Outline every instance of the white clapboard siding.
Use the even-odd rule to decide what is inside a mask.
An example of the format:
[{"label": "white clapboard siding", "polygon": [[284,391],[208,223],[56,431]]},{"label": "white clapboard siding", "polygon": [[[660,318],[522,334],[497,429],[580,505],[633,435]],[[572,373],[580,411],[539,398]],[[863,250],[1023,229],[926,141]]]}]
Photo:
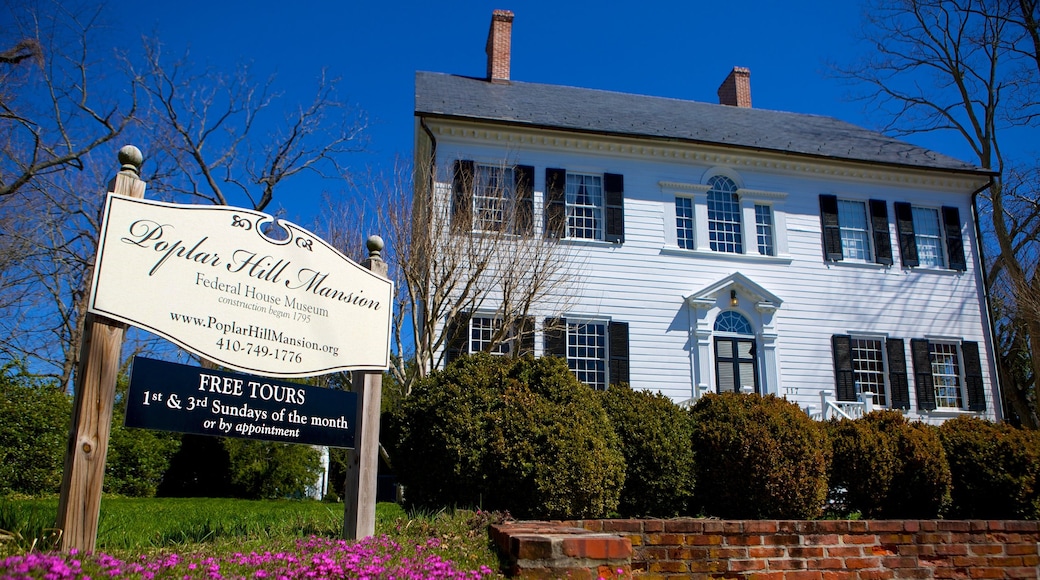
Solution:
[{"label": "white clapboard siding", "polygon": [[[563,242],[566,250],[582,267],[579,296],[570,299],[569,316],[607,319],[629,323],[631,384],[636,388],[659,391],[679,402],[693,397],[698,352],[692,326],[694,315],[684,298],[738,272],[783,301],[774,318],[776,369],[778,393],[804,406],[819,406],[819,392],[836,388],[830,341],[833,334],[857,333],[904,339],[913,415],[917,418],[910,344],[912,338],[954,339],[979,342],[987,393],[987,417],[997,418],[994,374],[973,225],[970,187],[895,168],[854,171],[838,162],[816,161],[815,170],[749,161],[727,165],[562,146],[505,145],[493,140],[456,138],[442,133],[437,143],[438,191],[450,195],[452,162],[458,159],[534,166],[535,228],[542,230],[546,168],[561,168],[571,172],[616,173],[624,175],[624,244]],[[740,188],[778,194],[767,201],[785,217],[786,253],[774,259],[683,251],[675,247],[674,193],[664,190],[660,183],[705,184],[705,174],[719,169],[738,177]],[[819,194],[831,194],[846,199],[886,201],[894,265],[825,262],[823,258]],[[966,272],[902,269],[893,205],[898,200],[929,206],[953,206],[959,209],[968,268]],[[756,251],[755,224],[743,223],[744,248]],[[950,415],[928,414],[920,417],[934,422]]]}]

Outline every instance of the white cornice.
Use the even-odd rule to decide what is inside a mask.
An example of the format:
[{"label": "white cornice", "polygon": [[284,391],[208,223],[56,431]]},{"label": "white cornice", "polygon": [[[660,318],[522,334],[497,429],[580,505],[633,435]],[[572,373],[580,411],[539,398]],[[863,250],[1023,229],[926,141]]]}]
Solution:
[{"label": "white cornice", "polygon": [[710,190],[711,190],[712,186],[704,184],[697,184],[666,181],[660,181],[659,185],[663,190],[672,191],[677,191],[697,193],[705,193]]},{"label": "white cornice", "polygon": [[948,190],[973,191],[988,182],[985,176],[953,173],[938,169],[932,170],[907,168],[847,160],[817,159],[768,151],[750,151],[716,145],[578,133],[548,129],[493,125],[457,120],[426,118],[424,123],[438,139],[482,142],[489,145],[511,147],[531,147],[569,150],[578,153],[591,153],[662,161],[699,163],[711,166],[720,165],[731,167],[818,175],[824,177],[871,181]]}]

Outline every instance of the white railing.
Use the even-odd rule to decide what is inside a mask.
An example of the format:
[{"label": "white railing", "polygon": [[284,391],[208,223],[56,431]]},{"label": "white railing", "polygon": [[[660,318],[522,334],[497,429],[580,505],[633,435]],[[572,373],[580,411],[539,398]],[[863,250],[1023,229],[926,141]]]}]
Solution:
[{"label": "white railing", "polygon": [[874,410],[874,399],[875,393],[869,392],[860,393],[857,401],[839,401],[833,397],[833,391],[825,390],[820,392],[821,411],[816,411],[813,406],[806,407],[806,412],[812,419],[823,421],[830,419],[831,417],[851,419],[857,419]]},{"label": "white railing", "polygon": [[[858,394],[858,401],[840,401],[835,398],[833,391],[825,390],[819,392],[820,398],[820,410],[812,405],[805,406],[804,411],[813,419],[819,421],[825,421],[833,417],[836,418],[857,419],[875,410],[874,398],[877,394],[870,391]],[[683,408],[691,408],[698,398],[691,398],[676,403]],[[785,399],[789,395],[798,395],[798,388],[785,388]],[[740,390],[747,395],[753,392],[753,388],[745,387]]]}]

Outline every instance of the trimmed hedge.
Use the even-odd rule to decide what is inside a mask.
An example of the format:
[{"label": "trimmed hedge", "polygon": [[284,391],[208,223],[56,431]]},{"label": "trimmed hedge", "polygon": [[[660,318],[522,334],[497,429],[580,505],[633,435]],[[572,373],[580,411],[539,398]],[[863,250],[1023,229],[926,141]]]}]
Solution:
[{"label": "trimmed hedge", "polygon": [[625,468],[620,443],[594,391],[576,379],[564,362],[556,358],[509,358],[481,354],[457,359],[444,370],[432,373],[420,382],[387,419],[383,440],[389,451],[394,470],[405,487],[405,500],[417,507],[434,510],[447,506],[475,506],[490,510],[506,510],[521,518],[570,518],[606,516],[617,509]]},{"label": "trimmed hedge", "polygon": [[694,424],[692,446],[695,452],[698,503],[704,515],[733,519],[811,519],[821,515],[826,497],[828,452],[822,428],[795,405],[777,397],[728,393],[704,395],[691,410]]},{"label": "trimmed hedge", "polygon": [[880,516],[882,506],[891,489],[891,483],[899,463],[889,436],[876,429],[873,425],[861,420],[830,420],[825,425],[832,452],[829,477],[830,507],[842,516],[857,512],[867,519]]},{"label": "trimmed hedge", "polygon": [[1025,431],[1006,424],[997,424],[974,417],[959,417],[943,424],[938,431],[952,473],[952,504],[949,511],[951,517],[969,519],[1040,519],[1040,434],[1034,431]]},{"label": "trimmed hedge", "polygon": [[898,410],[875,411],[856,421],[844,420],[830,423],[828,427],[833,453],[830,484],[831,496],[838,511],[848,513],[858,512],[867,518],[895,518],[928,519],[942,516],[950,501],[951,473],[936,428],[919,422],[909,422]]},{"label": "trimmed hedge", "polygon": [[690,514],[693,499],[695,475],[694,454],[691,446],[692,424],[689,413],[674,403],[666,396],[645,391],[635,391],[626,384],[600,392],[601,400],[615,430],[622,442],[626,466],[626,478],[621,493],[618,511],[622,517],[671,517]]}]

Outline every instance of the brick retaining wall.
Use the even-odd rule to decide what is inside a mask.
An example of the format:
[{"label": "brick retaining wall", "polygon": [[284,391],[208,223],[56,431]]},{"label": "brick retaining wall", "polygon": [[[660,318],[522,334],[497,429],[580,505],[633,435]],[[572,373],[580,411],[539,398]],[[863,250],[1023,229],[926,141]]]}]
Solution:
[{"label": "brick retaining wall", "polygon": [[807,521],[672,519],[668,520],[590,520],[567,522],[522,522],[493,526],[492,536],[513,562],[512,576],[523,578],[630,578],[661,579],[684,578],[726,578],[756,580],[839,580],[1040,578],[1040,521],[986,521],[922,520],[856,521],[841,520]]}]

